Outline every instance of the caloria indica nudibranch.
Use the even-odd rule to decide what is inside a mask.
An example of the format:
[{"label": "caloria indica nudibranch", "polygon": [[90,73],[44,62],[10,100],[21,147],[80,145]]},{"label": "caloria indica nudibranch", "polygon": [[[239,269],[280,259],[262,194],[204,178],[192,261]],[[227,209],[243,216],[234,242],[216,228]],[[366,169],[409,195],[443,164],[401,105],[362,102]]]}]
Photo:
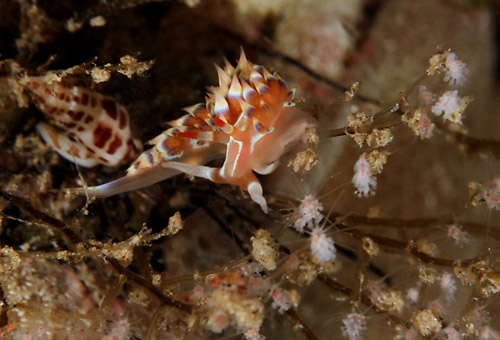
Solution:
[{"label": "caloria indica nudibranch", "polygon": [[117,166],[132,161],[142,150],[142,145],[138,139],[133,136],[130,127],[130,120],[127,110],[112,98],[86,88],[74,85],[67,81],[54,82],[50,83],[46,82],[40,77],[28,77],[25,82],[24,86],[33,99],[34,102],[50,123],[38,123],[36,127],[43,140],[58,152],[63,157],[85,167],[91,167],[101,164],[108,166]]},{"label": "caloria indica nudibranch", "polygon": [[[170,123],[172,127],[149,142],[155,146],[140,155],[138,159],[131,165],[126,176],[112,182],[86,189],[88,194],[100,197],[104,197],[144,187],[178,174],[183,173],[208,179],[214,182],[237,185],[247,190],[253,201],[259,204],[264,212],[268,210],[262,187],[254,172],[266,175],[275,169],[280,158],[289,148],[300,142],[306,142],[305,129],[316,126],[316,121],[310,114],[295,107],[293,103],[294,91],[289,91],[278,72],[250,63],[242,50],[236,69],[226,61],[223,69],[216,66],[219,79],[219,87],[210,87],[204,103],[185,108],[188,114]],[[218,168],[204,166],[208,161],[225,157],[222,167]]]}]

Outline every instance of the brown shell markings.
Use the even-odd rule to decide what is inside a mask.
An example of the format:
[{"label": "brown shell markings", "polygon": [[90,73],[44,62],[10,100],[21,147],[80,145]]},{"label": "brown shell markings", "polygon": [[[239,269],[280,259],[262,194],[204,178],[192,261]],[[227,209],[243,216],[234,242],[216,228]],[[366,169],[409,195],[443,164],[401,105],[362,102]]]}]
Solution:
[{"label": "brown shell markings", "polygon": [[91,167],[101,164],[112,167],[127,163],[135,158],[142,151],[142,145],[138,139],[134,137],[130,127],[130,120],[127,110],[112,98],[81,86],[73,85],[66,81],[47,83],[37,77],[32,77],[27,80],[25,87],[38,108],[44,115],[50,124],[40,122],[37,126],[37,130],[47,144],[51,145],[61,156],[84,167]]}]

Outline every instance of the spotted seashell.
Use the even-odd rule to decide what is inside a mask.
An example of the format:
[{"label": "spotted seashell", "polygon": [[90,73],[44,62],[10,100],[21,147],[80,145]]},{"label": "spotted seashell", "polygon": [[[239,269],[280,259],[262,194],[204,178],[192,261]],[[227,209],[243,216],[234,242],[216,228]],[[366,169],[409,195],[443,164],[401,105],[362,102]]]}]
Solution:
[{"label": "spotted seashell", "polygon": [[49,83],[44,82],[41,78],[31,76],[26,83],[25,87],[36,105],[46,118],[48,123],[41,122],[37,126],[37,130],[47,144],[51,146],[63,157],[85,167],[91,167],[101,164],[113,167],[129,162],[136,157],[143,147],[140,142],[131,132],[129,115],[126,109],[112,98],[80,86],[72,85],[66,81]]}]

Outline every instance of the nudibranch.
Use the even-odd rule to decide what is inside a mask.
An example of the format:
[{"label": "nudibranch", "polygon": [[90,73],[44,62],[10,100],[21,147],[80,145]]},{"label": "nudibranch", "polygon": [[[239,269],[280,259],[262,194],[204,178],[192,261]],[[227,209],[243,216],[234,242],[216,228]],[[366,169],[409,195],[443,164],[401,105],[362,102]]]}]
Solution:
[{"label": "nudibranch", "polygon": [[56,150],[63,157],[83,167],[93,167],[100,164],[112,167],[129,162],[136,158],[142,150],[142,143],[131,133],[129,116],[126,109],[112,98],[83,87],[72,85],[67,81],[48,83],[37,77],[30,77],[26,81],[24,86],[38,108],[44,115],[50,124],[42,122],[37,124],[36,129],[46,143]]},{"label": "nudibranch", "polygon": [[[144,187],[181,173],[187,174],[208,179],[214,182],[236,185],[246,189],[254,201],[267,213],[268,209],[261,184],[254,173],[267,174],[275,169],[281,156],[297,143],[305,142],[305,129],[316,126],[316,120],[307,112],[299,109],[293,104],[294,90],[289,91],[279,73],[248,61],[242,49],[240,59],[235,69],[226,59],[224,69],[216,66],[219,80],[219,87],[210,87],[204,103],[185,108],[188,114],[169,123],[171,127],[149,142],[154,146],[141,154],[129,168],[126,176],[114,181],[101,185],[87,188],[87,193],[99,197],[105,197]],[[219,168],[204,166],[208,161],[225,157],[223,165]]]}]

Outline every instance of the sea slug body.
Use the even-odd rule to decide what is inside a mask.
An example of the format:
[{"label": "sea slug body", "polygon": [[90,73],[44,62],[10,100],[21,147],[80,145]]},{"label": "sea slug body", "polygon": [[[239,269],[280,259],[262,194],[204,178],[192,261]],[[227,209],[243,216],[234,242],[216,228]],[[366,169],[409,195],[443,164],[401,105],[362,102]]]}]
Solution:
[{"label": "sea slug body", "polygon": [[[209,88],[205,103],[186,108],[187,114],[169,123],[172,127],[149,142],[154,146],[141,154],[128,170],[127,175],[115,181],[98,186],[88,188],[88,193],[101,198],[140,188],[150,185],[180,173],[184,173],[208,179],[214,182],[237,185],[247,190],[253,201],[259,204],[264,212],[268,211],[261,184],[253,172],[266,175],[275,169],[281,156],[298,143],[305,143],[305,129],[316,126],[316,121],[309,113],[299,109],[293,103],[294,91],[287,88],[279,73],[249,62],[242,50],[236,69],[226,60],[224,68],[216,67],[219,79],[219,86]],[[217,168],[204,166],[208,161],[224,157],[223,167]]]}]

